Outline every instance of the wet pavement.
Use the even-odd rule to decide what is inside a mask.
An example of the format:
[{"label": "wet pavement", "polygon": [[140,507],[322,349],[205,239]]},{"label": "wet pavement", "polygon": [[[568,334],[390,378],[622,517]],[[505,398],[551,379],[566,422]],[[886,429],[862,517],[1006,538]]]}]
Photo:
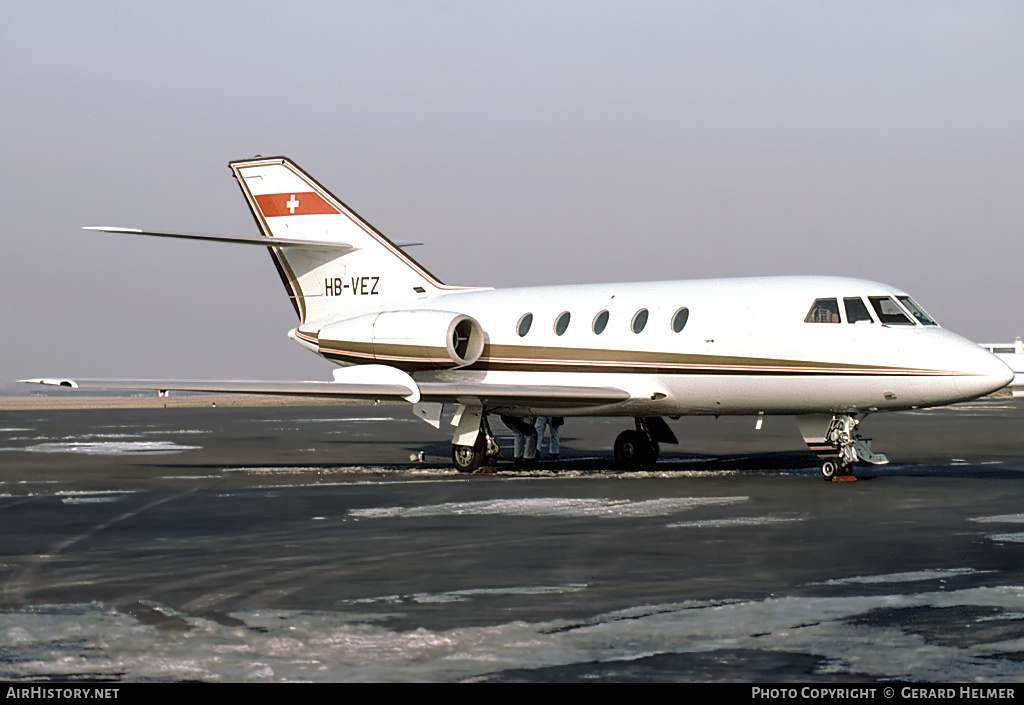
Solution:
[{"label": "wet pavement", "polygon": [[629,419],[567,419],[561,459],[518,472],[503,462],[493,474],[460,475],[449,467],[447,436],[394,407],[288,407],[0,412],[0,679],[158,680],[685,681],[799,682],[1022,680],[1024,662],[1024,403],[999,399],[931,411],[872,415],[861,427],[892,464],[860,469],[855,483],[824,483],[791,418],[767,418],[758,432],[752,418],[693,418],[670,422],[682,444],[662,447],[662,459],[652,471],[622,474],[611,466],[611,445]]}]

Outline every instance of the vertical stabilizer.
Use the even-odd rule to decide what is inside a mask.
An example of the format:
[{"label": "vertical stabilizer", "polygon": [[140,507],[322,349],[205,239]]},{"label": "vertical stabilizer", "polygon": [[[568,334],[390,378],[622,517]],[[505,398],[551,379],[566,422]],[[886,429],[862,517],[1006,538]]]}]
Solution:
[{"label": "vertical stabilizer", "polygon": [[[302,324],[334,320],[388,307],[403,299],[414,301],[446,290],[461,288],[445,286],[421,266],[287,158],[275,157],[231,162],[230,166],[244,194],[263,236],[268,239],[269,250]],[[271,242],[274,237],[348,243],[355,250],[339,252],[305,247],[274,247]]]}]

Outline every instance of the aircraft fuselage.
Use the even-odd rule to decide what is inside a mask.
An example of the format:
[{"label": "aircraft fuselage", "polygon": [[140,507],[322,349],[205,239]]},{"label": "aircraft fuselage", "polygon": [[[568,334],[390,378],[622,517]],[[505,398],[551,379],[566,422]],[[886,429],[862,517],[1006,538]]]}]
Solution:
[{"label": "aircraft fuselage", "polygon": [[[895,304],[904,292],[876,282],[836,277],[766,277],[755,278],[584,285],[472,291],[444,294],[416,302],[418,310],[451,311],[470,316],[480,323],[486,338],[479,360],[462,367],[440,370],[409,354],[402,342],[375,343],[372,352],[315,336],[331,324],[303,326],[307,347],[316,339],[318,352],[340,364],[379,363],[407,369],[418,382],[471,382],[479,384],[568,384],[613,386],[630,392],[630,400],[586,409],[553,406],[505,407],[511,414],[661,416],[696,414],[759,414],[855,413],[949,404],[991,392],[1007,383],[1008,368],[996,358],[968,340],[936,325],[923,325],[904,309],[901,324],[882,324],[871,300],[884,297]],[[835,300],[840,310],[852,299],[860,300],[870,319],[851,323],[845,309],[831,322],[805,320],[814,301]],[[408,331],[410,341],[417,337],[414,324]]]}]

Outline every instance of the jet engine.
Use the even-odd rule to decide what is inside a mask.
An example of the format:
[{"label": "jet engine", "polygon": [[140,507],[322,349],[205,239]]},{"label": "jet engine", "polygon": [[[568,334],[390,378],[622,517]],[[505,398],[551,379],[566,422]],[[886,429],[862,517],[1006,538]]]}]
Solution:
[{"label": "jet engine", "polygon": [[408,310],[373,313],[331,323],[318,330],[318,343],[320,352],[331,359],[345,363],[373,362],[414,369],[435,368],[440,369],[464,367],[476,363],[483,351],[485,337],[482,327],[475,319],[467,315],[444,311],[422,310]]}]

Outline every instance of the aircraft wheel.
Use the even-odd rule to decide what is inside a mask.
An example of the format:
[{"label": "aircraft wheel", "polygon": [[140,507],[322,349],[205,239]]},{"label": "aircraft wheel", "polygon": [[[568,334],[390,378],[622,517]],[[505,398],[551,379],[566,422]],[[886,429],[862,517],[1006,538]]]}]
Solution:
[{"label": "aircraft wheel", "polygon": [[654,465],[660,457],[660,447],[658,443],[654,441],[649,442],[648,457],[648,465]]},{"label": "aircraft wheel", "polygon": [[657,460],[660,450],[657,444],[649,441],[643,432],[632,430],[623,431],[617,438],[614,447],[615,462],[621,467],[635,470],[652,464]]},{"label": "aircraft wheel", "polygon": [[482,432],[473,446],[452,444],[452,458],[454,466],[459,472],[466,473],[470,473],[474,472],[482,465],[485,458],[486,440]]},{"label": "aircraft wheel", "polygon": [[837,474],[841,474],[840,462],[836,459],[825,459],[821,465],[821,474],[823,479],[830,482]]}]

